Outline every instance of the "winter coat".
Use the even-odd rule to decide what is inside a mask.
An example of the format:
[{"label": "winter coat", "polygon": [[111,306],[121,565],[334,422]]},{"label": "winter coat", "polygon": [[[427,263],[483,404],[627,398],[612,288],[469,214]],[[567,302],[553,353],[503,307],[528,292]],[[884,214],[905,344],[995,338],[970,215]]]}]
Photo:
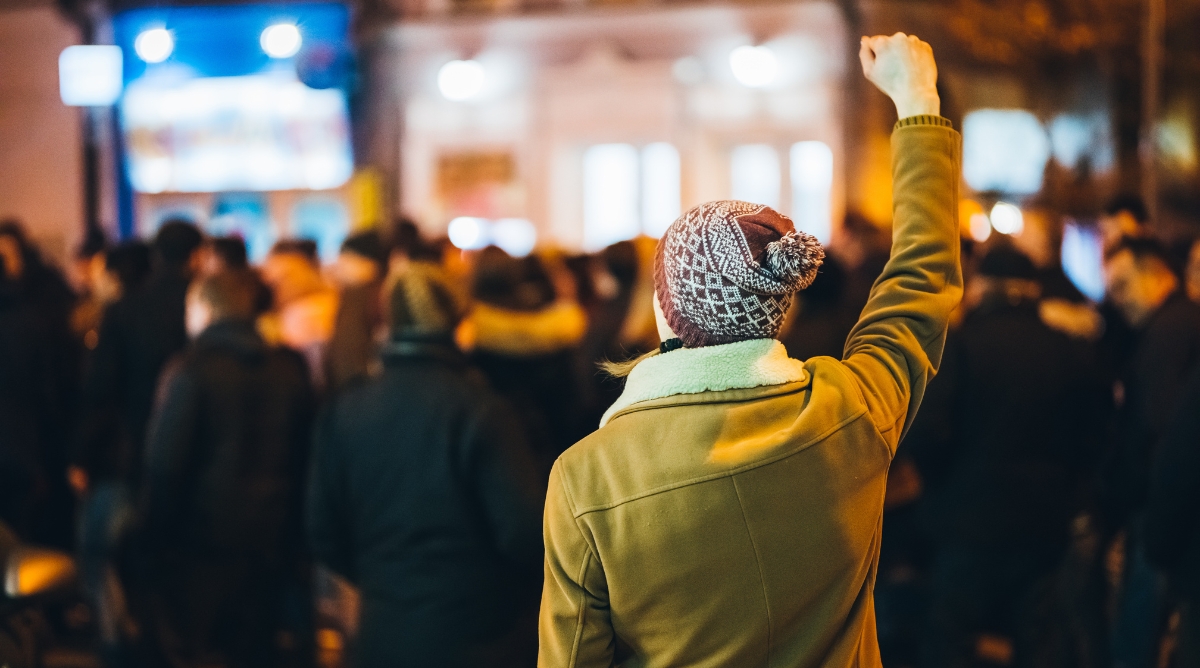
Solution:
[{"label": "winter coat", "polygon": [[383,375],[340,394],[323,414],[318,430],[308,512],[310,541],[315,557],[356,584],[363,595],[356,664],[363,667],[422,666],[529,666],[536,652],[536,615],[542,553],[540,521],[545,484],[511,409],[483,383],[450,341],[392,341],[385,347]]},{"label": "winter coat", "polygon": [[179,551],[194,555],[250,554],[280,562],[294,561],[302,544],[302,499],[314,404],[303,358],[291,350],[267,347],[250,322],[225,320],[208,327],[186,350],[184,354],[165,371],[146,445],[142,502],[146,537],[156,551]]},{"label": "winter coat", "polygon": [[94,477],[122,479],[135,484],[140,477],[142,448],[161,372],[169,360],[188,344],[184,318],[186,295],[190,278],[184,268],[163,266],[139,290],[123,297],[108,307],[101,322],[98,340],[84,384],[85,423],[105,419],[95,413],[110,411],[118,415],[127,438],[108,443],[98,449],[96,443],[80,442],[74,455],[76,463],[86,467]]},{"label": "winter coat", "polygon": [[962,293],[957,220],[960,138],[944,118],[924,116],[902,120],[893,135],[895,219],[893,253],[846,345],[843,361],[823,356],[803,362],[789,358],[781,343],[766,339],[669,352],[643,361],[632,371],[621,399],[607,412],[602,428],[561,455],[551,475],[544,522],[546,553],[539,664],[544,667],[609,666],[629,657],[631,666],[880,666],[873,600],[888,466],[940,361],[948,320]]},{"label": "winter coat", "polygon": [[1111,528],[1117,527],[1141,511],[1146,499],[1152,463],[1159,443],[1176,413],[1188,378],[1200,365],[1200,307],[1190,301],[1181,293],[1174,293],[1153,315],[1141,330],[1134,332],[1132,354],[1122,375],[1123,403],[1118,415],[1117,441],[1104,470],[1105,497],[1108,523]]},{"label": "winter coat", "polygon": [[[1104,452],[1106,420],[1111,414],[1111,387],[1099,364],[1096,346],[1054,330],[1040,319],[1037,300],[1011,302],[996,294],[971,312],[960,329],[950,336],[941,373],[938,378],[939,394],[949,399],[947,430],[940,434],[942,443],[918,443],[912,437],[906,445],[921,446],[914,456],[931,469],[948,468],[944,481],[927,474],[928,498],[923,501],[938,539],[994,548],[1044,547],[1052,550],[1066,545],[1072,518],[1084,508],[1089,488]],[[927,403],[918,417],[913,436],[927,418],[936,418],[939,412]]]},{"label": "winter coat", "polygon": [[1200,366],[1193,373],[1173,419],[1162,440],[1153,467],[1143,531],[1147,554],[1153,563],[1171,575],[1173,584],[1194,607],[1200,604]]}]

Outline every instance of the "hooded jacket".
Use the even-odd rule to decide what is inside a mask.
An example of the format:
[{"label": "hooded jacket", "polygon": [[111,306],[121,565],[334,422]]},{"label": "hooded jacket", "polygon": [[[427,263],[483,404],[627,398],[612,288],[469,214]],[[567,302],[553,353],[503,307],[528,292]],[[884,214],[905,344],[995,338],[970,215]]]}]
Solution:
[{"label": "hooded jacket", "polygon": [[961,138],[944,118],[920,116],[902,120],[893,135],[894,237],[891,257],[846,345],[843,360],[820,356],[803,362],[789,358],[779,341],[764,339],[669,352],[643,361],[632,371],[623,395],[605,416],[601,429],[568,450],[556,462],[550,480],[544,522],[546,552],[539,665],[545,667],[608,666],[880,666],[872,595],[878,563],[885,485],[889,464],[940,361],[949,317],[961,296],[957,212]]}]

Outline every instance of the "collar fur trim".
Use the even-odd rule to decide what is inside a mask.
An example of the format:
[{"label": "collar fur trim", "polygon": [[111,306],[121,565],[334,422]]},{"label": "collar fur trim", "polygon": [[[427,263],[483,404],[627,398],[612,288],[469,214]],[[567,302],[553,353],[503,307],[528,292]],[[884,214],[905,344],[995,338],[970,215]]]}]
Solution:
[{"label": "collar fur trim", "polygon": [[727,344],[694,348],[686,348],[651,357],[637,364],[628,377],[622,394],[603,416],[600,426],[604,426],[619,412],[636,403],[677,395],[750,388],[803,381],[808,377],[803,362],[788,357],[785,347],[776,339],[754,339]]}]

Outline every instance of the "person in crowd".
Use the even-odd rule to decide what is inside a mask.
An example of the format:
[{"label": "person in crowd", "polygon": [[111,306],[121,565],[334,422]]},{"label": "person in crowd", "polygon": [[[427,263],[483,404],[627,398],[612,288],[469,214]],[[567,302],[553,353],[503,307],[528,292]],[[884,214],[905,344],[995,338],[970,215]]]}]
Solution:
[{"label": "person in crowd", "polygon": [[586,333],[586,316],[576,299],[573,279],[556,258],[542,258],[533,255],[514,259],[498,247],[487,247],[474,259],[473,294],[476,301],[468,322],[467,334],[472,348],[472,361],[484,372],[492,386],[515,407],[547,471],[556,456],[585,434],[590,426],[581,423],[580,398],[574,374],[573,351]]},{"label": "person in crowd", "polygon": [[962,293],[957,219],[960,137],[940,114],[932,49],[913,36],[863,38],[861,56],[865,76],[895,100],[900,119],[893,134],[895,219],[893,251],[841,358],[790,359],[776,337],[794,293],[812,282],[824,254],[819,243],[769,207],[734,201],[709,202],[676,219],[660,241],[654,270],[661,352],[635,362],[620,398],[607,412],[600,428],[559,457],[551,474],[544,523],[546,559],[540,630],[540,666],[610,666],[626,660],[651,665],[880,666],[872,597],[887,473],[892,457],[940,363],[948,320]]},{"label": "person in crowd", "polygon": [[1200,366],[1189,379],[1174,416],[1162,439],[1153,468],[1145,514],[1144,539],[1147,556],[1151,563],[1166,573],[1170,592],[1179,605],[1180,613],[1174,666],[1187,667],[1200,665],[1200,446]]},{"label": "person in crowd", "polygon": [[44,261],[18,222],[0,222],[0,521],[6,522],[22,539],[66,548],[71,545],[73,502],[65,477],[70,430],[77,399],[80,347],[69,326],[75,297],[63,276]]},{"label": "person in crowd", "polygon": [[318,424],[308,511],[311,548],[316,558],[360,587],[363,605],[354,665],[365,668],[401,666],[497,667],[534,665],[537,648],[536,619],[542,554],[541,523],[544,477],[512,411],[485,383],[454,343],[454,330],[467,310],[457,288],[435,265],[414,261],[395,273],[385,290],[389,327],[382,374],[339,395],[327,408]]},{"label": "person in crowd", "polygon": [[1125,558],[1120,609],[1114,629],[1114,660],[1127,667],[1153,666],[1163,625],[1164,605],[1157,576],[1147,562],[1142,544],[1142,519],[1152,463],[1160,441],[1179,404],[1185,381],[1200,362],[1200,307],[1186,299],[1165,250],[1153,239],[1129,238],[1110,248],[1106,255],[1106,287],[1109,298],[1136,336],[1127,365],[1120,370],[1118,429],[1115,444],[1104,471],[1104,517],[1109,533],[1124,532]]},{"label": "person in crowd", "polygon": [[581,256],[575,259],[577,282],[581,289],[580,302],[586,313],[587,329],[576,350],[575,373],[587,426],[595,424],[609,405],[620,395],[621,382],[600,371],[600,364],[609,360],[625,361],[639,356],[657,347],[658,338],[653,315],[653,258],[656,241],[648,237],[639,237],[608,246],[598,254]]},{"label": "person in crowd", "polygon": [[263,328],[269,342],[285,345],[303,354],[309,365],[315,386],[320,389],[327,387],[324,373],[327,351],[333,332],[338,306],[338,293],[322,277],[316,254],[316,245],[306,240],[286,240],[277,243],[267,257],[262,268],[262,279],[272,291],[274,309],[262,319]]},{"label": "person in crowd", "polygon": [[1086,298],[1068,278],[1062,265],[1061,250],[1063,235],[1063,218],[1052,210],[1040,207],[1031,207],[1023,214],[1023,229],[1011,239],[1021,253],[1028,257],[1036,269],[1043,300],[1052,300],[1078,304],[1086,303]]},{"label": "person in crowd", "polygon": [[848,275],[841,261],[833,254],[827,254],[817,277],[809,287],[796,295],[796,301],[791,310],[780,337],[790,355],[802,360],[820,356],[840,358],[848,335],[857,320],[863,304],[856,304],[847,291]]},{"label": "person in crowd", "polygon": [[[165,364],[187,345],[184,311],[188,284],[199,267],[202,235],[192,223],[180,218],[163,222],[152,244],[152,271],[140,287],[123,295],[106,310],[85,382],[85,422],[98,412],[113,411],[119,415],[130,451],[102,454],[86,452],[77,453],[84,459],[94,461],[101,456],[110,459],[105,466],[135,491],[139,482],[141,452],[160,374]],[[86,480],[79,487],[87,488]]]},{"label": "person in crowd", "polygon": [[1140,196],[1125,193],[1118,195],[1108,202],[1098,222],[1102,245],[1106,252],[1114,248],[1127,238],[1139,239],[1150,238],[1152,234],[1149,224],[1149,216],[1147,208]]},{"label": "person in crowd", "polygon": [[234,236],[209,238],[205,245],[200,275],[211,275],[226,271],[239,271],[249,268],[246,245],[242,238]]},{"label": "person in crowd", "polygon": [[932,600],[920,663],[925,666],[943,668],[975,666],[977,638],[987,630],[1014,638],[1012,666],[1067,666],[1063,652],[1073,648],[1054,632],[1065,602],[1054,599],[1054,579],[1068,547],[1074,519],[1087,507],[1089,488],[1104,452],[1104,437],[1111,392],[1091,341],[1069,336],[1046,323],[1038,312],[1042,289],[1037,268],[1027,256],[1005,244],[994,246],[984,257],[968,291],[979,295],[959,330],[951,334],[939,378],[940,395],[949,399],[948,422],[937,443],[913,443],[916,461],[936,459],[943,470],[924,477],[926,488],[923,511],[937,543],[932,573]]},{"label": "person in crowd", "polygon": [[254,327],[256,284],[244,271],[229,271],[198,279],[187,293],[186,329],[192,341],[164,373],[144,454],[144,484],[140,499],[141,533],[147,554],[154,615],[149,620],[162,650],[174,666],[276,666],[308,649],[310,629],[288,625],[284,614],[288,597],[302,591],[307,580],[301,558],[303,543],[303,489],[315,402],[303,359],[291,349],[269,347]]},{"label": "person in crowd", "polygon": [[368,230],[347,237],[332,268],[334,280],[341,290],[337,315],[327,357],[329,382],[332,389],[339,389],[356,379],[366,375],[378,355],[378,336],[382,321],[380,298],[381,285],[388,268],[390,254],[378,231]]},{"label": "person in crowd", "polygon": [[77,339],[84,340],[90,333],[94,343],[89,348],[93,348],[103,310],[109,305],[95,294],[97,279],[103,275],[107,251],[107,241],[103,233],[97,228],[89,227],[73,259],[68,276],[72,288],[76,296],[75,305],[71,315],[71,330]]}]

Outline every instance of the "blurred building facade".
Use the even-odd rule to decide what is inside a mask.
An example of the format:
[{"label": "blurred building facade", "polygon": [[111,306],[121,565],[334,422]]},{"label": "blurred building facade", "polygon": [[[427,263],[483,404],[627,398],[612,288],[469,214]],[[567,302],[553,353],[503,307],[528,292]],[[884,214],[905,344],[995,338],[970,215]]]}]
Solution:
[{"label": "blurred building facade", "polygon": [[[939,56],[945,114],[963,128],[968,142],[965,193],[976,203],[964,212],[988,215],[997,203],[1043,208],[1086,222],[1110,195],[1129,191],[1153,194],[1163,226],[1185,235],[1200,215],[1200,142],[1196,130],[1200,106],[1191,82],[1200,61],[1187,37],[1200,20],[1197,2],[1172,3],[1158,16],[1146,0],[1099,2],[916,0],[695,3],[478,0],[364,0],[346,5],[345,47],[332,55],[352,75],[327,87],[342,91],[347,136],[337,183],[150,184],[120,155],[137,153],[127,108],[72,110],[53,98],[56,53],[72,42],[118,43],[132,51],[131,17],[148,12],[138,0],[48,3],[10,0],[0,11],[5,72],[3,136],[7,180],[0,215],[18,215],[61,252],[72,246],[89,215],[113,234],[147,233],[169,213],[197,216],[215,232],[245,232],[243,220],[265,220],[270,238],[293,235],[323,238],[327,249],[347,230],[407,213],[432,234],[443,234],[457,218],[467,245],[510,235],[574,249],[590,249],[639,233],[656,234],[677,212],[706,199],[740,197],[773,204],[822,237],[836,241],[843,211],[856,210],[883,227],[890,219],[889,133],[895,112],[856,75],[857,35],[904,30],[930,40]],[[277,14],[293,5],[229,3],[209,7],[232,16]],[[143,74],[126,53],[126,103]],[[85,135],[102,147],[98,166],[86,169]],[[155,4],[160,17],[181,17],[190,3]],[[311,49],[290,60],[300,81],[312,59]],[[86,174],[95,174],[99,193],[85,193]],[[256,28],[244,48],[260,56]],[[286,171],[261,160],[263,174]]]}]

